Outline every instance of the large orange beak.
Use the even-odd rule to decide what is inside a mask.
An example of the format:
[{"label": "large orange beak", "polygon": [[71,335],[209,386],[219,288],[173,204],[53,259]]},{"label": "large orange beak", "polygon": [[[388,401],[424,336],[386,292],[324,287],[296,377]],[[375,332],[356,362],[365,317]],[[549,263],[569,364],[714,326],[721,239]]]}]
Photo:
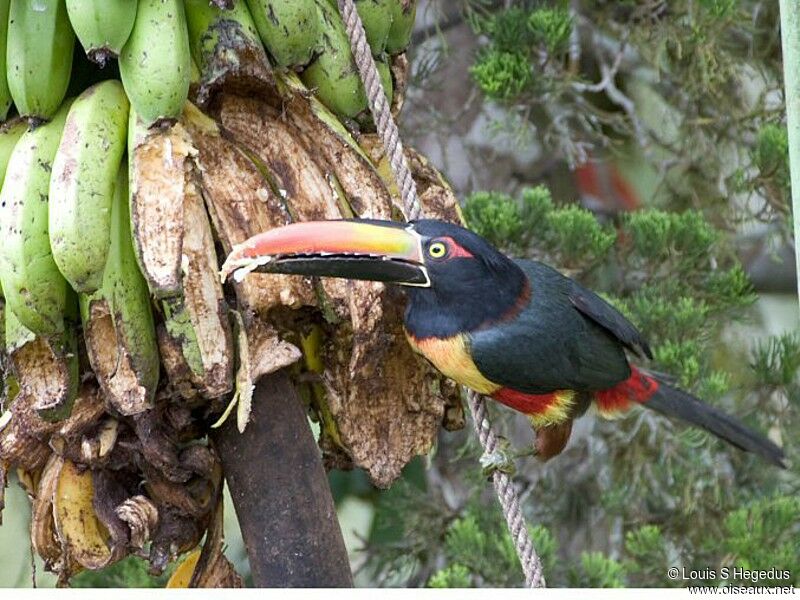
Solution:
[{"label": "large orange beak", "polygon": [[421,236],[413,230],[413,224],[374,220],[337,220],[298,223],[274,229],[257,235],[234,247],[223,265],[220,273],[223,283],[232,273],[236,281],[240,281],[250,272],[254,271],[312,276],[324,276],[395,283],[405,285],[428,287],[430,283],[423,257]]}]

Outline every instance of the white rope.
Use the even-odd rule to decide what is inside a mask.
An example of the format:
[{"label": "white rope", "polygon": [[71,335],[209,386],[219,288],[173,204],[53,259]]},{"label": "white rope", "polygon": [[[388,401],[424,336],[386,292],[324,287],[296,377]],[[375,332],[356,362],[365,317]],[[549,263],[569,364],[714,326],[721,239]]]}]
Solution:
[{"label": "white rope", "polygon": [[[339,9],[346,27],[355,61],[366,90],[370,110],[381,138],[400,192],[407,220],[415,220],[421,216],[421,208],[416,188],[403,149],[398,130],[390,111],[390,107],[382,87],[377,69],[366,39],[365,32],[353,0],[337,0]],[[493,483],[523,570],[528,587],[545,587],[541,561],[532,544],[512,479],[508,474],[495,470],[492,475]],[[488,417],[483,397],[471,390],[467,390],[467,398],[476,431],[485,453],[491,454],[498,448],[498,438]]]}]

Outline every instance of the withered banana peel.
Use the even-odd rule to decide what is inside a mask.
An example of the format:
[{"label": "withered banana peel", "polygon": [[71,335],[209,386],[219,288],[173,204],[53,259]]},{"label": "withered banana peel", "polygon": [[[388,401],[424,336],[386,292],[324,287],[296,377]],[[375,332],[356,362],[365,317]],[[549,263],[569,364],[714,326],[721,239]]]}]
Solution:
[{"label": "withered banana peel", "polygon": [[196,152],[189,135],[181,124],[177,123],[166,129],[147,129],[132,110],[129,123],[130,211],[134,245],[138,262],[150,290],[155,297],[162,298],[178,295],[181,291],[181,267],[184,230],[183,200],[186,189],[187,177],[191,176],[192,160]]},{"label": "withered banana peel", "polygon": [[[289,214],[280,198],[272,190],[264,175],[242,149],[223,137],[215,122],[188,103],[182,121],[190,132],[198,149],[198,162],[203,193],[215,232],[224,252],[228,253],[236,245],[256,234],[291,222]],[[242,282],[234,284],[239,307],[266,316],[274,307],[287,306],[294,308],[315,304],[314,290],[308,278],[254,273]]]},{"label": "withered banana peel", "polygon": [[109,533],[98,519],[93,505],[94,491],[92,472],[88,470],[81,472],[75,464],[68,460],[64,460],[57,479],[53,502],[56,532],[66,555],[85,568],[94,570],[102,568],[111,563],[114,556],[108,545]]}]

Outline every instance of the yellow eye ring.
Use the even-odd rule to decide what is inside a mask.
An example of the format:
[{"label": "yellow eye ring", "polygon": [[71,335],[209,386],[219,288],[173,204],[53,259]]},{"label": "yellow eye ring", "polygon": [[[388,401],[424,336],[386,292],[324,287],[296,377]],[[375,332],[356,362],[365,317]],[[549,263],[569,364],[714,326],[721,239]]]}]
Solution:
[{"label": "yellow eye ring", "polygon": [[432,258],[439,259],[445,257],[447,253],[447,247],[444,243],[440,242],[435,242],[430,245],[428,249],[428,253]]}]

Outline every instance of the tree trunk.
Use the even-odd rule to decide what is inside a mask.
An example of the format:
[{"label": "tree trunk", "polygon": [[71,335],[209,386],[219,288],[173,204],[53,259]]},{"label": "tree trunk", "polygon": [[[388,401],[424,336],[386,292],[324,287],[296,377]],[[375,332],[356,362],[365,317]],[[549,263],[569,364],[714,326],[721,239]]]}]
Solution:
[{"label": "tree trunk", "polygon": [[250,423],[242,435],[237,431],[234,418],[230,418],[213,436],[221,457],[247,551],[255,585],[261,587],[353,587],[348,558],[319,449],[314,439],[300,400],[284,370],[263,377],[256,386]]}]

